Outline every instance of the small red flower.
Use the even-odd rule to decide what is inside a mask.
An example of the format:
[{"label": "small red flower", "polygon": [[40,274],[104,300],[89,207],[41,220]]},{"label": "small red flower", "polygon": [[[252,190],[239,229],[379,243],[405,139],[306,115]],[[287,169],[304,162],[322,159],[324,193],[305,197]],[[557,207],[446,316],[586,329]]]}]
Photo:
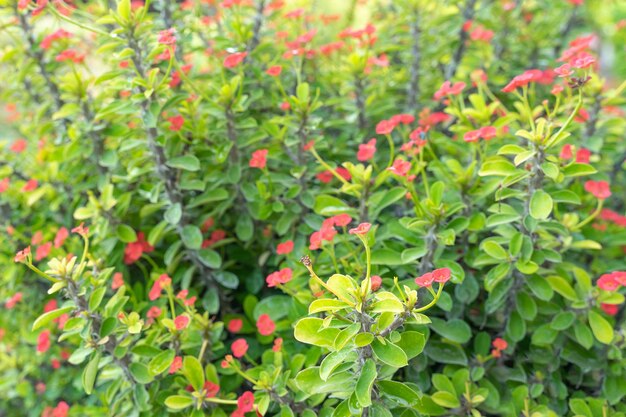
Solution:
[{"label": "small red flower", "polygon": [[205,397],[208,398],[212,398],[216,396],[219,391],[220,387],[216,384],[210,381],[206,381],[202,389],[206,392]]},{"label": "small red flower", "polygon": [[134,242],[128,243],[125,249],[124,254],[124,263],[128,265],[133,263],[140,259],[143,253],[149,253],[153,251],[154,247],[149,244],[145,239],[145,236],[143,232],[137,232],[137,240]]},{"label": "small red flower", "polygon": [[485,140],[489,140],[497,136],[497,131],[495,127],[491,126],[487,126],[479,129],[479,133],[481,137]]},{"label": "small red flower", "polygon": [[386,169],[390,171],[394,174],[400,176],[406,176],[408,173],[411,167],[411,163],[409,161],[405,161],[401,159],[396,159],[391,167],[390,167]]},{"label": "small red flower", "polygon": [[361,223],[355,228],[353,228],[349,230],[349,234],[358,235],[362,235],[367,234],[371,227],[371,223]]},{"label": "small red flower", "polygon": [[352,220],[352,218],[347,214],[343,213],[332,217],[334,225],[340,227],[344,227],[348,225]]},{"label": "small red flower", "polygon": [[23,296],[21,292],[17,292],[6,301],[5,306],[8,309],[12,309],[16,306],[18,302],[22,301]]},{"label": "small red flower", "polygon": [[113,275],[111,289],[115,290],[119,288],[124,285],[124,283],[123,276],[121,272],[117,272]]},{"label": "small red flower", "polygon": [[570,159],[573,157],[572,150],[572,146],[571,144],[567,144],[565,145],[564,145],[561,151],[560,156],[561,159],[566,160]]},{"label": "small red flower", "polygon": [[380,288],[382,284],[382,280],[380,276],[374,275],[375,276],[371,276],[371,291],[376,291]]},{"label": "small red flower", "polygon": [[582,148],[577,151],[576,156],[576,162],[579,163],[589,163],[591,154],[591,153],[590,149]]},{"label": "small red flower", "polygon": [[180,356],[176,356],[173,361],[171,365],[170,364],[169,374],[173,374],[175,373],[182,368],[183,362],[183,358]]},{"label": "small red flower", "polygon": [[285,284],[290,281],[291,281],[292,277],[292,270],[289,268],[285,268],[271,274],[266,277],[266,281],[269,287],[271,288],[281,284]]},{"label": "small red flower", "polygon": [[249,163],[249,167],[263,169],[266,167],[266,160],[268,152],[269,151],[265,149],[261,149],[254,152],[253,153]]},{"label": "small red flower", "polygon": [[619,311],[619,305],[611,304],[601,303],[600,308],[607,314],[611,316],[616,316]]},{"label": "small red flower", "polygon": [[57,232],[57,233],[54,239],[54,244],[55,248],[60,248],[69,235],[67,228],[63,227],[61,227]]},{"label": "small red flower", "polygon": [[188,327],[190,320],[188,316],[184,314],[178,316],[174,319],[174,323],[177,330],[182,330]]},{"label": "small red flower", "polygon": [[597,280],[597,285],[600,289],[611,292],[619,289],[620,285],[613,274],[604,274]]},{"label": "small red flower", "polygon": [[21,153],[26,149],[27,145],[27,141],[23,139],[18,139],[10,145],[10,150],[15,153]]},{"label": "small red flower", "polygon": [[275,324],[270,317],[266,314],[262,314],[258,319],[256,323],[257,327],[259,333],[264,336],[268,336],[275,332]]},{"label": "small red flower", "polygon": [[434,95],[435,100],[439,100],[444,97],[450,95],[460,95],[466,86],[465,82],[458,82],[453,84],[449,81],[445,81],[440,88]]},{"label": "small red flower", "polygon": [[597,199],[603,200],[611,196],[611,193],[609,183],[605,181],[596,181],[590,180],[586,182],[584,187],[586,191],[594,195]]},{"label": "small red flower", "polygon": [[239,52],[228,55],[223,62],[223,66],[226,68],[233,68],[237,66],[244,60],[247,55],[247,52]]},{"label": "small red flower", "polygon": [[34,179],[29,179],[22,188],[21,190],[24,192],[28,192],[33,191],[38,188],[38,181]]},{"label": "small red flower", "polygon": [[390,120],[382,120],[384,121],[379,122],[376,127],[376,133],[382,135],[386,135],[391,134],[397,124],[394,123]]},{"label": "small red flower", "polygon": [[428,272],[419,277],[415,278],[415,283],[420,287],[427,287],[431,286],[434,280],[434,275],[430,272]]},{"label": "small red flower", "polygon": [[367,143],[359,145],[359,149],[357,153],[357,160],[362,162],[367,161],[373,158],[376,152],[376,139],[372,137]]},{"label": "small red flower", "polygon": [[480,137],[480,130],[474,130],[466,133],[465,133],[463,137],[464,141],[469,143],[472,142],[477,142]]},{"label": "small red flower", "polygon": [[85,227],[84,225],[85,224],[81,222],[81,224],[71,230],[72,233],[76,233],[84,237],[87,237],[89,233],[89,228]]},{"label": "small red flower", "polygon": [[291,240],[284,242],[278,244],[276,250],[276,251],[278,255],[284,255],[288,254],[292,252],[294,248],[294,242]]},{"label": "small red flower", "polygon": [[37,342],[37,352],[42,353],[44,353],[49,350],[50,346],[51,346],[50,337],[50,330],[46,329],[39,334]]},{"label": "small red flower", "polygon": [[30,245],[24,249],[18,252],[17,253],[14,258],[14,262],[24,262],[28,257],[31,253]]},{"label": "small red flower", "polygon": [[237,400],[238,408],[241,412],[246,413],[252,411],[254,406],[254,395],[251,391],[246,391]]},{"label": "small red flower", "polygon": [[150,319],[154,319],[159,317],[160,316],[162,312],[161,308],[160,308],[156,306],[152,306],[148,311],[147,314],[147,318]]},{"label": "small red flower", "polygon": [[570,76],[574,74],[574,72],[572,69],[570,64],[566,63],[557,68],[554,69],[554,71],[559,77],[564,78],[570,77]]},{"label": "small red flower", "polygon": [[282,347],[283,339],[279,337],[274,340],[274,343],[272,349],[274,352],[278,352],[280,351]]},{"label": "small red flower", "polygon": [[168,118],[170,125],[169,127],[170,131],[179,131],[181,130],[185,120],[184,119],[182,115],[178,115],[173,117]]},{"label": "small red flower", "polygon": [[282,71],[282,66],[278,65],[274,65],[276,66],[272,66],[266,70],[266,73],[269,75],[273,77],[276,77],[280,75]]},{"label": "small red flower", "polygon": [[171,284],[171,278],[166,274],[162,274],[154,283],[150,291],[149,296],[149,300],[153,301],[160,297],[161,293],[163,289]]},{"label": "small red flower", "polygon": [[239,358],[243,357],[246,354],[249,347],[246,340],[242,338],[240,338],[233,342],[231,346],[231,350],[233,354],[234,357]]},{"label": "small red flower", "polygon": [[433,278],[434,282],[443,283],[447,282],[450,278],[451,276],[451,272],[449,268],[438,268],[440,269],[435,269],[432,273]]},{"label": "small red flower", "polygon": [[48,256],[52,247],[52,242],[48,242],[38,247],[36,251],[35,258],[36,261],[40,261]]},{"label": "small red flower", "polygon": [[174,28],[170,28],[165,30],[160,31],[157,40],[159,44],[168,45],[175,45],[176,41],[176,31]]},{"label": "small red flower", "polygon": [[241,329],[243,325],[243,321],[240,319],[236,318],[230,320],[227,326],[228,331],[232,333],[238,333]]},{"label": "small red flower", "polygon": [[0,182],[0,193],[3,193],[7,191],[10,185],[10,178],[8,177],[4,177]]},{"label": "small red flower", "polygon": [[497,338],[493,340],[492,345],[494,348],[501,351],[506,349],[508,347],[508,343],[504,339],[500,338]]}]

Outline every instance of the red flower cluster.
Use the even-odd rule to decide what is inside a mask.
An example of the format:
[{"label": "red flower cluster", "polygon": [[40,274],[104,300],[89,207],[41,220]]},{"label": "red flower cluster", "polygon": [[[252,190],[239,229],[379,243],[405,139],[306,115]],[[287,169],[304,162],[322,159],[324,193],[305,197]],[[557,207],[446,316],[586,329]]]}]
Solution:
[{"label": "red flower cluster", "polygon": [[177,294],[176,298],[181,300],[185,306],[192,306],[196,303],[197,298],[198,297],[194,296],[187,298],[188,294],[188,290],[184,289]]},{"label": "red flower cluster", "polygon": [[55,59],[58,62],[71,61],[75,63],[81,63],[83,62],[85,58],[85,54],[78,53],[78,52],[72,49],[67,49],[58,54]]},{"label": "red flower cluster", "polygon": [[406,177],[411,167],[411,163],[408,161],[402,160],[404,159],[396,158],[392,166],[386,169],[388,170],[394,174],[399,176]]},{"label": "red flower cluster", "polygon": [[603,209],[600,214],[600,217],[604,220],[611,222],[618,226],[622,227],[626,227],[626,216],[620,214],[616,212],[609,209]]},{"label": "red flower cluster", "polygon": [[598,199],[603,200],[611,196],[611,192],[610,190],[609,183],[605,181],[598,181],[588,180],[584,186],[585,190],[593,195]]},{"label": "red flower cluster", "polygon": [[292,278],[292,270],[289,268],[284,268],[280,270],[272,273],[266,277],[266,282],[269,288],[288,283]]},{"label": "red flower cluster", "polygon": [[250,391],[246,391],[238,398],[237,403],[237,408],[232,414],[231,412],[231,417],[244,417],[246,413],[252,411],[254,408],[254,394]]},{"label": "red flower cluster", "polygon": [[266,167],[268,150],[266,149],[261,149],[252,153],[252,156],[248,165],[252,168],[256,168],[263,169]]},{"label": "red flower cluster", "polygon": [[276,253],[279,255],[284,255],[288,254],[292,252],[294,248],[294,242],[291,240],[277,244]]},{"label": "red flower cluster", "polygon": [[420,287],[427,287],[431,286],[433,282],[437,282],[443,284],[449,280],[451,276],[451,272],[449,268],[440,268],[425,274],[419,277],[415,278],[415,283]]},{"label": "red flower cluster", "polygon": [[371,291],[376,291],[381,287],[382,283],[382,279],[380,276],[374,275],[375,276],[371,276]]},{"label": "red flower cluster", "polygon": [[190,320],[190,319],[185,313],[174,318],[174,324],[177,330],[179,331],[184,329],[188,327]]},{"label": "red flower cluster", "polygon": [[18,302],[22,301],[23,296],[21,292],[17,292],[12,296],[5,302],[5,307],[8,309],[12,309],[16,306]]},{"label": "red flower cluster", "polygon": [[123,278],[123,276],[121,272],[117,272],[113,275],[112,279],[112,283],[111,287],[114,291],[115,290],[119,288],[125,284]]},{"label": "red flower cluster", "polygon": [[508,343],[504,339],[500,338],[495,338],[492,343],[493,349],[491,353],[494,358],[498,358],[501,357],[501,352],[507,348],[508,347]]},{"label": "red flower cluster", "polygon": [[449,81],[445,81],[439,89],[434,95],[434,99],[439,100],[446,96],[453,95],[460,95],[466,86],[466,83],[462,82],[457,82],[453,84]]},{"label": "red flower cluster", "polygon": [[[316,177],[323,183],[327,183],[331,182],[334,177],[333,173],[328,170],[316,174]],[[336,167],[335,170],[337,174],[338,174],[347,181],[351,181],[351,175],[347,169],[343,167]]]},{"label": "red flower cluster", "polygon": [[175,45],[176,43],[176,30],[173,28],[172,28],[160,31],[157,40],[159,44],[166,45]]},{"label": "red flower cluster", "polygon": [[63,29],[58,29],[58,30],[47,36],[41,41],[40,46],[43,50],[51,48],[52,43],[58,40],[71,38],[72,34],[68,32]]},{"label": "red flower cluster", "polygon": [[241,358],[242,357],[246,354],[249,347],[245,339],[241,338],[234,341],[231,346],[231,351],[233,352],[233,356],[237,358]]},{"label": "red flower cluster", "polygon": [[357,160],[362,162],[367,161],[373,158],[376,152],[376,139],[372,138],[366,143],[359,145],[359,149],[357,155]]},{"label": "red flower cluster", "polygon": [[256,325],[259,333],[264,336],[268,336],[274,333],[275,329],[275,324],[270,317],[266,314],[261,314],[257,320]]},{"label": "red flower cluster", "polygon": [[234,333],[238,333],[241,329],[243,325],[243,321],[241,319],[235,318],[236,319],[231,319],[228,323],[227,328],[229,332]]},{"label": "red flower cluster", "polygon": [[409,124],[414,123],[415,117],[409,114],[399,114],[393,116],[387,120],[383,120],[378,123],[376,127],[376,133],[382,135],[386,135],[391,134],[395,127],[401,124]]},{"label": "red flower cluster", "polygon": [[55,408],[45,407],[42,413],[41,417],[67,417],[70,409],[69,405],[65,401],[60,401]]},{"label": "red flower cluster", "polygon": [[183,358],[180,356],[175,356],[175,357],[171,365],[170,364],[169,374],[173,374],[182,368],[183,362]]},{"label": "red flower cluster", "polygon": [[162,290],[170,285],[171,285],[171,278],[166,274],[162,274],[154,283],[149,293],[149,300],[153,301],[160,297]]},{"label": "red flower cluster", "polygon": [[603,290],[612,292],[620,288],[620,286],[626,286],[626,272],[616,271],[611,273],[600,276],[596,283],[598,287]]},{"label": "red flower cluster", "polygon": [[349,230],[349,234],[356,235],[363,235],[368,233],[371,227],[371,223],[361,223],[355,228],[353,228]]},{"label": "red flower cluster", "polygon": [[170,125],[169,127],[170,131],[180,131],[185,121],[185,120],[182,115],[179,115],[168,118]]},{"label": "red flower cluster", "polygon": [[145,239],[143,232],[137,232],[137,240],[134,242],[128,243],[124,251],[124,263],[128,265],[132,264],[139,260],[144,253],[149,253],[153,251],[154,247],[149,244]]},{"label": "red flower cluster", "polygon": [[237,67],[244,60],[247,55],[247,52],[237,52],[229,55],[225,58],[223,62],[223,67],[231,69]]},{"label": "red flower cluster", "polygon": [[523,87],[527,85],[532,82],[536,82],[540,84],[552,84],[554,77],[554,71],[550,70],[550,69],[543,71],[536,69],[526,70],[523,74],[514,77],[501,91],[507,93],[515,91],[518,88]]},{"label": "red flower cluster", "polygon": [[37,352],[42,353],[44,353],[49,350],[50,346],[51,346],[50,337],[50,330],[46,329],[41,332],[38,337],[37,342]]},{"label": "red flower cluster", "polygon": [[60,248],[68,237],[69,237],[69,232],[67,228],[63,227],[61,227],[57,232],[54,239],[54,247],[56,248]]},{"label": "red flower cluster", "polygon": [[320,248],[323,241],[332,241],[336,233],[335,226],[340,227],[344,227],[348,225],[352,220],[350,216],[346,214],[340,214],[327,219],[322,223],[322,228],[318,231],[313,233],[310,237],[310,243],[309,250],[316,250]]},{"label": "red flower cluster", "polygon": [[14,262],[23,262],[29,258],[27,257],[31,254],[31,250],[30,246],[29,246],[24,249],[20,251],[18,251],[14,258]]},{"label": "red flower cluster", "polygon": [[481,129],[470,131],[465,133],[463,138],[465,142],[477,142],[481,137],[485,140],[489,140],[493,138],[497,135],[497,131],[495,127],[491,126],[484,127],[479,128]]}]

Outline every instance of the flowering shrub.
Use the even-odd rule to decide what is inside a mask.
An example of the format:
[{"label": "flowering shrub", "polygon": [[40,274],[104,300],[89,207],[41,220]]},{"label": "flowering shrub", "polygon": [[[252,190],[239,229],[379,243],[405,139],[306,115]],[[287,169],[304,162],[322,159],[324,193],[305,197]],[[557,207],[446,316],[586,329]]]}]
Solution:
[{"label": "flowering shrub", "polygon": [[269,415],[313,417],[387,416],[623,416],[626,412],[626,328],[623,304],[626,284],[624,189],[624,52],[626,8],[621,3],[596,0],[555,0],[548,6],[536,1],[420,0],[341,2],[326,9],[321,2],[268,0],[88,2],[1,0],[3,89],[0,149],[1,274],[0,305],[0,416],[220,416]]}]

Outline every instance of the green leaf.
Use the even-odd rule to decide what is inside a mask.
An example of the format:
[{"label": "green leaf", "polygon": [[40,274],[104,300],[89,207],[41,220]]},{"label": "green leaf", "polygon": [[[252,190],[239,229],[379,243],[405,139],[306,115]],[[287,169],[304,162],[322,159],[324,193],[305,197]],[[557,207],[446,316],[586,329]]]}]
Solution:
[{"label": "green leaf", "polygon": [[554,275],[546,277],[545,279],[550,285],[554,291],[555,291],[565,298],[574,301],[578,301],[578,297],[575,291],[567,280],[559,276]]},{"label": "green leaf", "polygon": [[106,291],[106,287],[99,287],[92,293],[89,299],[89,304],[88,302],[89,310],[92,311],[92,312],[96,310],[100,304],[104,296]]},{"label": "green leaf", "polygon": [[505,158],[501,157],[493,157],[486,160],[482,165],[479,172],[479,176],[503,176],[505,177],[516,173],[517,171],[514,165],[509,161]]},{"label": "green leaf", "polygon": [[168,370],[174,359],[175,355],[175,350],[169,349],[162,352],[156,356],[150,361],[148,365],[148,369],[152,375],[157,375],[162,373]]},{"label": "green leaf", "polygon": [[361,372],[356,384],[355,393],[357,399],[361,407],[368,407],[372,405],[371,396],[371,391],[375,380],[377,376],[376,365],[374,361],[370,358],[368,358],[362,367]]},{"label": "green leaf", "polygon": [[147,384],[152,382],[153,378],[147,366],[142,363],[138,362],[134,362],[129,365],[129,369],[133,377],[138,383],[143,384]]},{"label": "green leaf", "polygon": [[538,220],[544,220],[548,218],[552,210],[553,206],[553,202],[551,196],[543,190],[536,190],[533,194],[530,201],[530,215],[534,218]]},{"label": "green leaf", "polygon": [[76,307],[73,306],[69,306],[53,310],[43,314],[36,319],[32,326],[32,331],[38,330],[40,328],[45,326],[55,319],[71,311]]},{"label": "green leaf", "polygon": [[404,351],[407,356],[408,361],[409,360],[419,355],[423,350],[425,346],[426,342],[425,338],[423,334],[416,331],[403,331],[401,334],[401,338],[396,344]]},{"label": "green leaf", "polygon": [[222,261],[221,257],[218,252],[208,248],[206,249],[202,249],[198,251],[198,255],[202,263],[206,266],[212,269],[218,269],[221,267]]},{"label": "green leaf", "polygon": [[399,314],[405,311],[404,305],[399,300],[393,299],[384,299],[373,303],[370,311],[373,313],[380,313],[387,312]]},{"label": "green leaf", "polygon": [[192,356],[185,356],[183,363],[182,372],[188,381],[196,391],[200,391],[204,385],[205,379],[204,372],[201,364],[198,359]]},{"label": "green leaf", "polygon": [[337,367],[342,364],[356,360],[357,354],[355,350],[347,348],[343,350],[332,352],[323,359],[321,363],[319,368],[320,378],[325,381],[326,381]]},{"label": "green leaf", "polygon": [[371,344],[373,352],[378,359],[388,365],[399,368],[408,365],[408,361],[407,356],[401,348],[387,340],[387,338],[383,344],[377,337]]},{"label": "green leaf", "polygon": [[334,374],[325,381],[320,378],[319,367],[312,367],[301,371],[296,375],[295,380],[298,387],[305,393],[310,395],[334,392],[344,392],[352,390],[355,382],[353,373],[346,371]]},{"label": "green leaf", "polygon": [[185,225],[182,230],[182,235],[181,237],[183,242],[188,249],[198,250],[201,248],[203,240],[201,230],[197,226],[193,225]]},{"label": "green leaf", "polygon": [[180,221],[182,217],[182,208],[180,203],[177,203],[172,205],[165,211],[164,216],[165,220],[170,224],[173,225],[177,225]]},{"label": "green leaf", "polygon": [[321,194],[316,196],[314,205],[313,210],[314,208],[315,213],[319,214],[323,216],[332,216],[344,213],[355,213],[355,210],[350,208],[348,204],[341,200],[335,197],[325,194]]},{"label": "green leaf", "polygon": [[317,299],[312,301],[309,307],[309,314],[313,314],[321,312],[330,311],[336,311],[347,308],[348,304],[340,300],[330,299]]},{"label": "green leaf", "polygon": [[173,410],[180,410],[184,409],[193,405],[194,401],[192,397],[181,395],[174,395],[167,397],[165,401],[165,405],[169,408]]},{"label": "green leaf", "polygon": [[613,328],[609,322],[600,314],[593,310],[589,310],[588,314],[588,318],[591,329],[596,339],[600,342],[604,344],[610,344],[614,337],[614,333]]},{"label": "green leaf", "polygon": [[420,402],[419,394],[402,382],[387,380],[381,380],[375,383],[379,389],[381,394],[388,399],[403,407],[411,407]]},{"label": "green leaf", "polygon": [[355,337],[359,332],[361,327],[359,323],[354,323],[339,332],[336,337],[334,341],[334,345],[335,349],[340,350],[355,338]]},{"label": "green leaf", "polygon": [[436,404],[446,408],[455,408],[460,406],[460,403],[457,397],[452,394],[444,391],[440,391],[433,394],[431,398]]},{"label": "green leaf", "polygon": [[116,229],[117,236],[122,242],[126,243],[137,242],[137,236],[134,230],[129,226],[125,224],[119,224]]},{"label": "green leaf", "polygon": [[100,357],[100,352],[96,352],[83,371],[82,378],[82,384],[86,394],[90,396],[93,391],[93,389],[97,375],[98,368]]},{"label": "green leaf", "polygon": [[294,337],[300,342],[314,345],[322,347],[332,348],[334,345],[334,341],[341,330],[334,328],[323,328],[324,319],[307,317],[300,320],[296,323],[294,330]]},{"label": "green leaf", "polygon": [[482,245],[482,249],[491,257],[499,260],[503,260],[508,259],[508,254],[504,248],[500,244],[493,240],[487,240],[489,241],[484,241]]},{"label": "green leaf", "polygon": [[592,166],[587,164],[579,163],[572,163],[563,168],[563,173],[565,177],[574,177],[590,175],[594,174],[598,171]]},{"label": "green leaf", "polygon": [[167,165],[173,168],[185,170],[190,171],[198,171],[200,168],[200,162],[196,156],[192,155],[184,155],[180,156],[170,159],[167,163]]},{"label": "green leaf", "polygon": [[444,320],[433,317],[431,319],[432,323],[431,326],[433,330],[445,338],[458,343],[465,343],[470,340],[472,334],[469,325],[462,320],[458,319]]}]

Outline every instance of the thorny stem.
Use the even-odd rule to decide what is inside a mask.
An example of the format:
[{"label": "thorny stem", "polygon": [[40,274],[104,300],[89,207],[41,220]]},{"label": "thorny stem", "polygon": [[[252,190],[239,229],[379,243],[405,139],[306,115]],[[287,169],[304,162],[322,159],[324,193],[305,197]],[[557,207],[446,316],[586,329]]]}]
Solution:
[{"label": "thorny stem", "polygon": [[419,12],[416,7],[415,14],[411,27],[411,36],[413,43],[412,42],[411,56],[412,58],[410,70],[410,78],[407,95],[407,111],[412,113],[416,111],[417,101],[417,97],[419,94],[419,74],[421,58],[420,41],[421,33]]},{"label": "thorny stem", "polygon": [[[468,38],[467,32],[461,27],[458,34],[459,43],[451,61],[445,69],[445,78],[448,80],[452,78],[456,73],[457,69],[460,64],[466,48],[466,42]],[[463,18],[463,22],[470,21],[473,19],[475,11],[475,6],[476,0],[467,0],[462,13]]]}]

